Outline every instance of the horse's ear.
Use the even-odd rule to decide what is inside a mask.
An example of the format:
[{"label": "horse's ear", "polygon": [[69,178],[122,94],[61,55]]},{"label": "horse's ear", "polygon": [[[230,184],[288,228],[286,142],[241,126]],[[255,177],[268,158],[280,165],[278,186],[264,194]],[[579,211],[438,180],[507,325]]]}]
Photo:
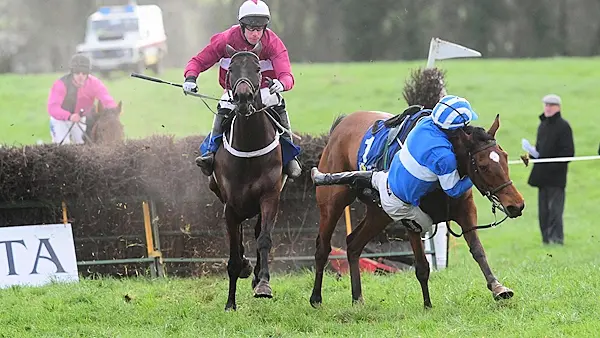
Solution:
[{"label": "horse's ear", "polygon": [[118,108],[118,112],[121,113],[122,111],[122,101],[120,100],[117,107]]},{"label": "horse's ear", "polygon": [[262,45],[260,41],[258,41],[258,42],[251,51],[252,52],[258,56],[260,53],[262,49]]},{"label": "horse's ear", "polygon": [[229,56],[233,56],[236,52],[236,51],[231,45],[227,44],[226,47],[226,52],[228,55]]},{"label": "horse's ear", "polygon": [[101,112],[105,109],[104,108],[102,104],[101,101],[98,100],[97,107],[97,112]]},{"label": "horse's ear", "polygon": [[493,123],[489,130],[487,131],[490,136],[495,137],[495,135],[500,126],[499,118],[499,114],[497,114]]},{"label": "horse's ear", "polygon": [[467,133],[463,128],[459,128],[457,131],[460,141],[466,146],[470,146],[472,143],[473,138],[472,134]]}]

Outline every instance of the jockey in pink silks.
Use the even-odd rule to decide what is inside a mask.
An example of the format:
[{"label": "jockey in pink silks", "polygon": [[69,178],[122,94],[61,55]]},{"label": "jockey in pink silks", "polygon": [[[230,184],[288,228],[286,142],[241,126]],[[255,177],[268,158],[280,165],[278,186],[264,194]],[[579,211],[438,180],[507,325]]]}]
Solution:
[{"label": "jockey in pink silks", "polygon": [[[264,80],[267,76],[273,80],[270,87],[266,80],[261,82],[261,98],[265,106],[272,106],[281,118],[281,125],[286,129],[290,130],[290,123],[284,100],[281,93],[292,89],[294,85],[294,79],[288,54],[286,47],[279,37],[267,27],[270,21],[270,10],[266,3],[260,0],[247,0],[239,8],[238,19],[239,23],[222,32],[216,34],[211,37],[210,43],[195,56],[190,59],[184,71],[185,81],[183,85],[184,92],[197,92],[196,82],[200,73],[207,70],[219,61],[219,83],[225,91],[222,99],[228,99],[226,76],[229,65],[231,59],[226,54],[226,44],[230,45],[237,50],[251,50],[260,40],[262,48],[259,54],[261,73]],[[213,121],[212,131],[209,136],[209,143],[208,150],[196,158],[196,162],[205,175],[209,176],[213,173],[214,155],[221,144],[215,139],[222,135],[222,123],[225,115],[229,114],[236,106],[228,102],[222,101],[217,105],[217,113]],[[286,164],[285,170],[292,179],[301,175],[301,167],[296,157]],[[288,133],[283,133],[282,136],[293,145],[291,137]]]},{"label": "jockey in pink silks", "polygon": [[92,116],[95,112],[95,100],[100,101],[103,106],[108,109],[117,107],[117,104],[108,92],[106,87],[101,80],[91,75],[91,60],[83,54],[75,54],[70,61],[70,72],[54,82],[49,94],[47,105],[47,110],[50,117],[50,127],[53,144],[66,144],[73,143],[80,144],[84,143],[84,135],[86,131],[87,125],[91,123]]}]

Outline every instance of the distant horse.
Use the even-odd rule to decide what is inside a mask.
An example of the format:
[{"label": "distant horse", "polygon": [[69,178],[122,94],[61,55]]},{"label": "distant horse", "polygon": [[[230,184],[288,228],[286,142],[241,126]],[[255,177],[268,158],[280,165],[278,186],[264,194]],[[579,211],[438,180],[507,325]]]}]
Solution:
[{"label": "distant horse", "polygon": [[227,79],[235,109],[225,120],[224,125],[223,144],[215,154],[214,171],[209,182],[209,187],[225,205],[225,215],[230,243],[230,254],[227,266],[229,281],[229,293],[225,310],[236,310],[236,285],[238,278],[248,278],[252,273],[252,267],[248,259],[244,257],[241,223],[245,220],[258,215],[255,231],[255,237],[257,241],[257,260],[252,283],[255,297],[272,298],[268,258],[272,245],[271,233],[275,223],[280,199],[280,193],[286,177],[282,171],[283,167],[282,150],[279,140],[280,134],[273,121],[274,117],[262,102],[260,88],[261,80],[259,56],[262,47],[259,42],[251,51],[237,51],[227,44],[227,52],[231,57]]},{"label": "distant horse", "polygon": [[120,117],[122,110],[122,103],[120,100],[117,107],[109,109],[104,108],[102,104],[98,101],[98,107],[95,113],[86,119],[86,135],[85,139],[86,143],[99,144],[112,144],[123,141],[124,137],[124,129],[122,124],[120,121]]},{"label": "distant horse", "polygon": [[[321,293],[324,268],[331,251],[331,238],[338,220],[344,209],[357,198],[366,204],[367,210],[365,217],[347,238],[347,255],[350,268],[353,302],[363,302],[360,277],[359,258],[365,245],[393,221],[375,202],[372,196],[367,196],[354,184],[356,176],[348,171],[357,171],[357,154],[364,135],[378,120],[391,121],[400,117],[387,113],[367,111],[359,111],[339,118],[332,125],[328,142],[323,151],[318,167],[312,170],[313,180],[317,186],[316,197],[320,212],[320,223],[315,255],[316,270],[314,284],[310,302],[314,308],[323,303]],[[520,216],[524,205],[524,200],[510,180],[507,162],[507,153],[496,143],[495,135],[499,127],[499,116],[487,132],[482,128],[469,126],[451,135],[451,142],[457,154],[458,169],[460,176],[468,175],[477,189],[493,203],[493,208],[502,210],[511,218]],[[471,189],[458,199],[451,199],[439,188],[422,198],[420,207],[437,223],[453,220],[460,225],[473,257],[480,267],[487,282],[487,286],[495,299],[508,298],[513,297],[513,291],[501,284],[493,274],[487,262],[486,256],[476,230],[477,212]],[[416,277],[420,283],[425,307],[431,307],[428,283],[430,269],[424,251],[422,240],[418,232],[408,231],[408,235],[415,258]],[[435,93],[437,98],[442,94],[441,90]],[[491,155],[494,151],[498,155]]]}]

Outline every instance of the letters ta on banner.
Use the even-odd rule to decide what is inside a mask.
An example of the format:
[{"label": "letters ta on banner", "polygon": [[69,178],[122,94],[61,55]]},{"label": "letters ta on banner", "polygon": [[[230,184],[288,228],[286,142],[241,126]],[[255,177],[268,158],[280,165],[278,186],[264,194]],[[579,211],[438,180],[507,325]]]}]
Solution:
[{"label": "letters ta on banner", "polygon": [[59,282],[73,282],[78,281],[78,270],[71,224],[56,224],[0,227],[0,288],[16,285],[29,286],[40,286],[54,281]]}]

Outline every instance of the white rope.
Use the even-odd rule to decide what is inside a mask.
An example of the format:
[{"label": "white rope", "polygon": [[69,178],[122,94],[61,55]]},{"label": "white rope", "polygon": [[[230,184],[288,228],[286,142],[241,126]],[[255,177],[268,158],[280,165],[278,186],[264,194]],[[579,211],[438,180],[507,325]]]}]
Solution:
[{"label": "white rope", "polygon": [[[546,158],[538,159],[529,159],[528,163],[553,163],[564,162],[581,161],[596,160],[600,159],[600,155],[596,155],[592,156],[569,157]],[[523,164],[525,163],[521,160],[511,160],[513,161],[508,161],[508,164]]]}]

